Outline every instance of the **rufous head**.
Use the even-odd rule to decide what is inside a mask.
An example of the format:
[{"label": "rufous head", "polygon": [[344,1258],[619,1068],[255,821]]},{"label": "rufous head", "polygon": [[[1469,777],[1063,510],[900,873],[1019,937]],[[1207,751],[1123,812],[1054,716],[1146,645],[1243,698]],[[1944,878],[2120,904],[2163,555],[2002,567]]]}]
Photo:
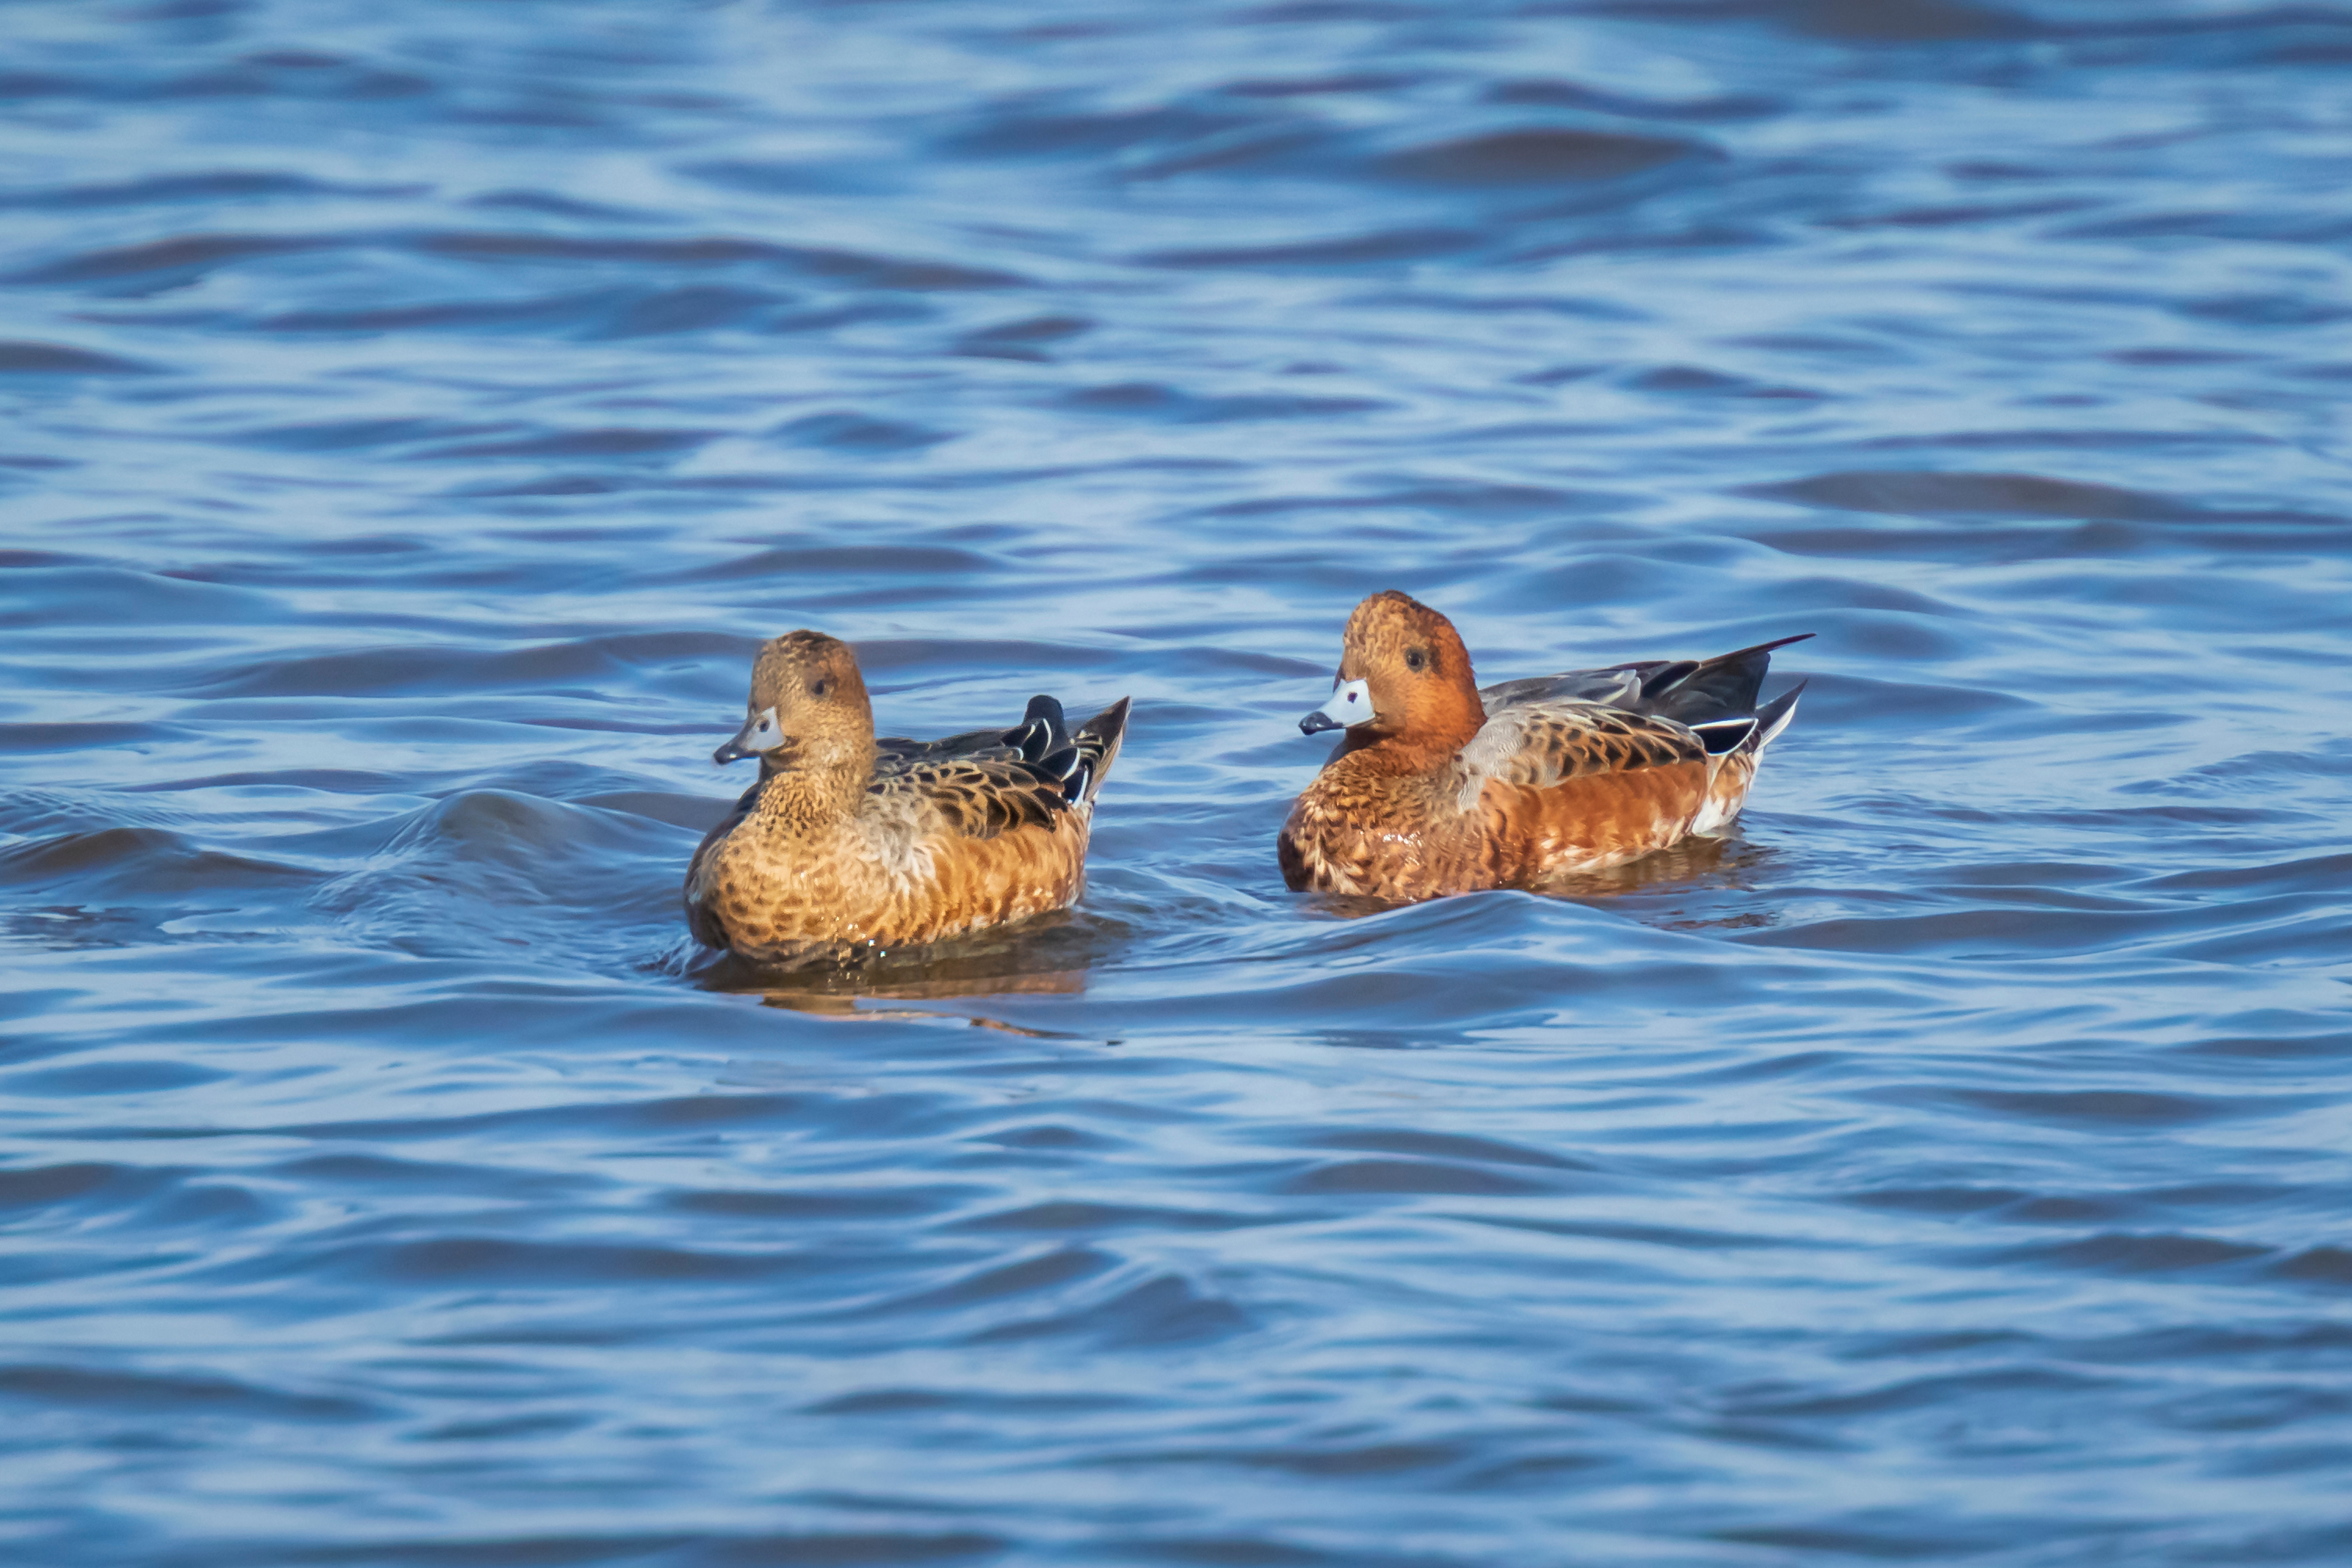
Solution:
[{"label": "rufous head", "polygon": [[752,670],[746,725],[713,755],[720,765],[746,756],[760,756],[764,768],[866,769],[875,757],[871,706],[854,653],[847,644],[815,631],[797,630],[770,640],[760,649]]},{"label": "rufous head", "polygon": [[1345,728],[1351,747],[1393,738],[1411,742],[1459,747],[1486,721],[1466,649],[1448,618],[1401,592],[1388,591],[1365,598],[1349,617],[1331,700],[1300,720],[1302,732]]}]

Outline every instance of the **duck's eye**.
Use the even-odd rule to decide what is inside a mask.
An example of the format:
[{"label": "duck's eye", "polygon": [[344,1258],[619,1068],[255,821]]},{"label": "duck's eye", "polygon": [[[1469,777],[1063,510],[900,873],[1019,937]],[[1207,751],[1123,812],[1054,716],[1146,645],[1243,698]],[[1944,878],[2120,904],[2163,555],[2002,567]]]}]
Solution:
[{"label": "duck's eye", "polygon": [[1405,660],[1408,669],[1418,673],[1427,668],[1428,657],[1425,651],[1420,648],[1412,648],[1406,651]]},{"label": "duck's eye", "polygon": [[825,698],[831,689],[830,681],[821,678],[814,681],[810,688],[811,695],[818,699]]}]

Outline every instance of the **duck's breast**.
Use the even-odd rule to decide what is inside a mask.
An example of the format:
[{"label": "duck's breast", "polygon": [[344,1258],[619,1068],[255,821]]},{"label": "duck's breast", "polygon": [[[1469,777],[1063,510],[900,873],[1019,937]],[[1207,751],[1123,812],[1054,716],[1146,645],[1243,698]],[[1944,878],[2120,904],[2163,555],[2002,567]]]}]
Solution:
[{"label": "duck's breast", "polygon": [[884,893],[854,837],[835,828],[814,831],[769,824],[755,816],[738,826],[713,848],[702,868],[697,930],[707,927],[723,935],[723,944],[748,956],[772,955],[812,944],[863,942],[879,911]]},{"label": "duck's breast", "polygon": [[725,947],[730,944],[719,908],[713,898],[719,884],[719,865],[724,849],[735,833],[749,820],[761,794],[762,784],[757,781],[742,794],[729,815],[706,834],[690,858],[682,890],[684,908],[690,931],[697,941],[712,947]]},{"label": "duck's breast", "polygon": [[1421,773],[1379,771],[1342,756],[1328,766],[1298,798],[1277,840],[1277,856],[1289,888],[1408,900],[1483,886],[1485,849],[1478,840],[1480,823],[1459,805],[1460,782],[1450,763]]}]

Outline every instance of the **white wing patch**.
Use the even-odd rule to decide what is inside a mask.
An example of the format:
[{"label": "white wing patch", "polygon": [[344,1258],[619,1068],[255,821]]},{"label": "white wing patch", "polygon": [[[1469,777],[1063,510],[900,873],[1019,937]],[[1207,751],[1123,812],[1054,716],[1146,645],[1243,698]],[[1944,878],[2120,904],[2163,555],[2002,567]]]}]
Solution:
[{"label": "white wing patch", "polygon": [[1475,810],[1487,781],[1498,775],[1524,745],[1525,721],[1528,708],[1507,708],[1490,717],[1461,752],[1459,761],[1465,774],[1457,794],[1457,808],[1465,813]]}]

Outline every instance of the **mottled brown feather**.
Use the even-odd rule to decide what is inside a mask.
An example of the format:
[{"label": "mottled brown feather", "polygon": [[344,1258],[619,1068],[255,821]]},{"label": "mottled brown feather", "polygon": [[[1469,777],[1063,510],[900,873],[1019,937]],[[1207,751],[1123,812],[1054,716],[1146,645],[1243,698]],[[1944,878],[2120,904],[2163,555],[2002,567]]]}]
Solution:
[{"label": "mottled brown feather", "polygon": [[1028,760],[1006,731],[973,731],[934,742],[875,741],[865,690],[847,646],[812,633],[795,633],[766,646],[756,667],[751,709],[774,708],[786,740],[763,759],[763,777],[703,841],[690,863],[684,890],[688,922],[697,940],[759,960],[919,944],[1066,907],[1082,892],[1094,796],[1121,742],[1128,707],[1124,700],[1065,738],[1060,756],[1088,763],[1083,788]]}]

